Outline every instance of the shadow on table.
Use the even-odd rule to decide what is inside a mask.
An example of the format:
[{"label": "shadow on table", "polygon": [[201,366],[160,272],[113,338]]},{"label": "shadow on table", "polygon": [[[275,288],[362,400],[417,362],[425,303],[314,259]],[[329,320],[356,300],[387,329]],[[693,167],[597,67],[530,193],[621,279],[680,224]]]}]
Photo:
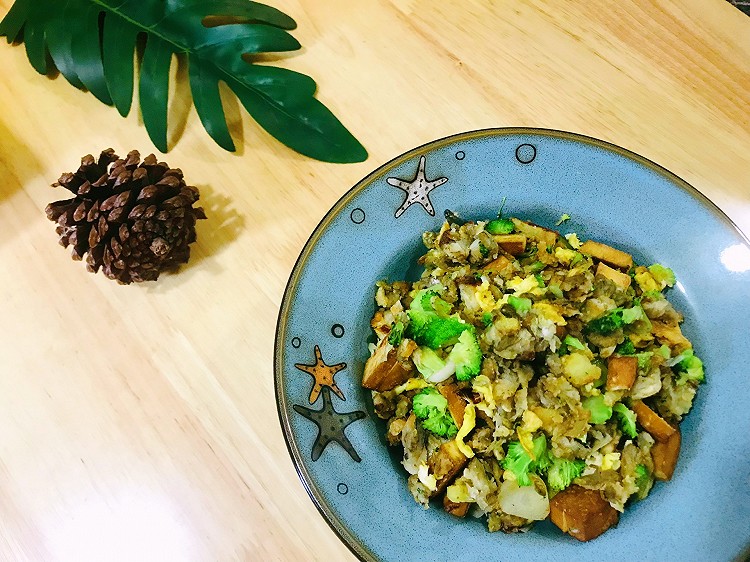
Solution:
[{"label": "shadow on table", "polygon": [[41,169],[35,155],[21,142],[17,138],[4,122],[0,121],[0,203],[13,195],[16,191],[20,190],[29,179],[37,175]]}]

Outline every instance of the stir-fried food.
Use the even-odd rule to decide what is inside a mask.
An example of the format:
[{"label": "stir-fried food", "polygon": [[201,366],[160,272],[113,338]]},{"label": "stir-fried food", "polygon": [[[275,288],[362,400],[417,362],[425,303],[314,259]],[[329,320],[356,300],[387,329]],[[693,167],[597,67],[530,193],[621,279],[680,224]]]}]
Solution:
[{"label": "stir-fried food", "polygon": [[378,339],[367,362],[362,384],[372,391],[375,412],[387,422],[387,441],[402,448],[410,493],[426,508],[436,498],[452,516],[486,515],[489,531],[519,532],[548,517],[563,531],[580,540],[591,540],[616,523],[629,501],[645,499],[655,481],[671,479],[680,453],[680,422],[691,409],[698,385],[704,380],[703,365],[679,327],[684,318],[663,295],[676,282],[672,270],[660,264],[637,265],[630,254],[593,240],[582,243],[574,233],[566,235],[516,218],[462,223],[453,214],[440,230],[422,235],[427,251],[418,261],[425,269],[418,282],[378,282],[375,299],[378,307],[370,323]]}]

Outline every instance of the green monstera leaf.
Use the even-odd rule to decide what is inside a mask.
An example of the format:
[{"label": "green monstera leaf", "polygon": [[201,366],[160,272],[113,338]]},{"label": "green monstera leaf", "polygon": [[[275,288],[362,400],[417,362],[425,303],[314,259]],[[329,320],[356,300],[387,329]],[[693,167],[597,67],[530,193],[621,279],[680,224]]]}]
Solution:
[{"label": "green monstera leaf", "polygon": [[52,65],[76,88],[85,88],[105,104],[114,105],[123,116],[129,114],[134,88],[134,53],[145,40],[139,67],[139,101],[144,124],[155,146],[163,152],[167,151],[167,128],[169,72],[173,54],[186,57],[193,102],[201,121],[209,135],[224,149],[233,151],[235,147],[229,132],[219,93],[219,82],[224,82],[256,121],[273,136],[296,151],[319,160],[334,162],[359,162],[368,158],[365,149],[323,104],[315,98],[316,84],[311,77],[286,69],[251,63],[243,55],[297,50],[301,44],[286,31],[296,28],[295,20],[268,5],[246,0],[17,0],[0,24],[0,35],[12,42],[23,41],[29,61],[39,73],[46,74],[53,70]]}]

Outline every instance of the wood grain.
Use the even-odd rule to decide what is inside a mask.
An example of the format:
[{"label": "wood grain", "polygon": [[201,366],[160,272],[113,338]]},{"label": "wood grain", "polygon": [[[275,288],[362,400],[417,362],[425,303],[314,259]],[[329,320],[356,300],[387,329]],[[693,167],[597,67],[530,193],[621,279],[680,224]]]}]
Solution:
[{"label": "wood grain", "polygon": [[[674,171],[713,200],[748,233],[750,226],[750,19],[723,0],[622,0],[557,2],[553,0],[438,2],[423,0],[350,1],[280,0],[275,4],[300,22],[295,34],[306,49],[280,63],[316,77],[320,97],[370,150],[369,161],[355,165],[331,165],[303,158],[275,142],[228,98],[228,112],[239,151],[232,156],[214,145],[187,104],[183,85],[171,109],[171,165],[182,167],[189,182],[199,187],[210,220],[200,222],[191,264],[155,283],[125,287],[88,272],[57,244],[53,226],[43,215],[45,204],[61,196],[49,186],[62,172],[75,169],[81,156],[111,146],[123,154],[131,148],[154,151],[137,114],[125,118],[63,81],[36,75],[22,49],[0,44],[0,175],[0,285],[3,289],[0,395],[0,560],[341,560],[354,559],[314,509],[292,467],[278,423],[273,390],[272,353],[276,316],[289,272],[307,237],[330,206],[363,175],[402,151],[436,138],[469,129],[500,126],[534,126],[563,129],[594,136],[627,147]],[[6,14],[11,0],[0,0],[0,14]]]}]

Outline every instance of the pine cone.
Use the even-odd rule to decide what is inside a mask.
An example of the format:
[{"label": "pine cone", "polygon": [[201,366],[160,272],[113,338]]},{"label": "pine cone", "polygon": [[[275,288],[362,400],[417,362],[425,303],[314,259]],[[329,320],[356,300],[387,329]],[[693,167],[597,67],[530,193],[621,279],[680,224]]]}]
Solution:
[{"label": "pine cone", "polygon": [[102,152],[97,161],[91,154],[83,157],[77,173],[64,173],[53,187],[61,186],[72,192],[76,197],[49,204],[46,208],[47,218],[58,223],[57,232],[64,247],[72,246],[72,257],[80,261],[86,253],[87,270],[95,273],[101,268],[106,276],[123,284],[144,281],[156,280],[162,271],[173,269],[188,261],[190,253],[189,245],[196,240],[195,225],[197,219],[206,219],[203,208],[191,206],[199,199],[199,190],[186,184],[181,170],[169,168],[166,163],[158,162],[154,154],[147,156],[141,164],[139,151],[131,151],[125,160],[119,159],[111,148]]}]

